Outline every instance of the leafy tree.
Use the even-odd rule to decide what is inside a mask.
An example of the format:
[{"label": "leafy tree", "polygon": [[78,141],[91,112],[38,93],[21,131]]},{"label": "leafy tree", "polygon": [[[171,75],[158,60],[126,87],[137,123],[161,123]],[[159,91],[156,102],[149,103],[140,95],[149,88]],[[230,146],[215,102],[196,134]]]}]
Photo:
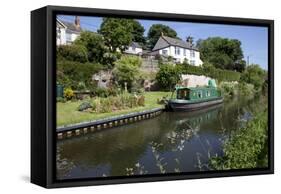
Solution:
[{"label": "leafy tree", "polygon": [[144,46],[146,41],[145,37],[144,36],[145,29],[144,28],[137,20],[129,20],[131,21],[132,29],[132,41],[137,42]]},{"label": "leafy tree", "polygon": [[116,53],[111,53],[109,49],[105,44],[105,42],[102,36],[96,33],[88,31],[83,31],[77,39],[76,39],[74,43],[75,45],[79,45],[85,47],[87,50],[88,61],[90,62],[103,64],[110,68],[111,68],[118,57]]},{"label": "leafy tree", "polygon": [[174,38],[178,37],[176,31],[171,28],[168,26],[161,24],[153,24],[150,28],[148,32],[147,39],[148,37],[148,47],[152,49],[155,45],[162,33],[163,33],[163,35]]},{"label": "leafy tree", "polygon": [[163,89],[168,89],[171,91],[176,84],[177,84],[180,79],[180,75],[181,73],[179,69],[179,68],[172,66],[174,65],[170,65],[166,64],[168,65],[162,65],[160,68],[160,69],[156,75],[156,79],[157,81]]},{"label": "leafy tree", "polygon": [[204,62],[208,62],[213,64],[215,67],[223,69],[236,70],[241,72],[244,70],[245,66],[245,62],[243,59],[243,52],[241,47],[241,43],[239,40],[235,39],[230,39],[218,37],[214,37],[204,40],[200,39],[197,43],[197,47],[198,47],[201,54],[201,58]]},{"label": "leafy tree", "polygon": [[84,63],[88,61],[87,53],[87,49],[84,46],[80,45],[61,45],[57,47],[57,54],[58,60],[66,60],[79,62]]},{"label": "leafy tree", "polygon": [[241,77],[241,81],[243,81],[247,83],[253,84],[256,90],[261,90],[264,83],[266,79],[266,74],[265,70],[264,70],[258,65],[254,64],[249,66],[248,66],[244,72],[242,73]]},{"label": "leafy tree", "polygon": [[130,89],[131,89],[133,85],[138,79],[140,75],[140,71],[141,61],[138,57],[132,56],[124,56],[116,62],[115,67],[113,71],[113,74],[115,79],[118,83],[119,84],[123,86],[125,85],[125,81],[127,84],[127,88]]},{"label": "leafy tree", "polygon": [[105,43],[109,48],[112,53],[114,53],[119,49],[121,52],[124,51],[131,42],[133,38],[132,31],[133,33],[133,27],[132,20],[116,18],[103,18],[103,21],[100,28],[98,32],[102,35],[103,35]]}]

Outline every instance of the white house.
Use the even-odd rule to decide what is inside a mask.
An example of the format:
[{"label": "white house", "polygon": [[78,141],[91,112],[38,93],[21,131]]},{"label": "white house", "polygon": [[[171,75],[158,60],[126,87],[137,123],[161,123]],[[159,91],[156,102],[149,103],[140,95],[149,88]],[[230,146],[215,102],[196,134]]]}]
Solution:
[{"label": "white house", "polygon": [[56,39],[57,45],[62,45],[71,44],[80,34],[82,30],[81,26],[80,25],[80,18],[77,16],[76,15],[74,23],[64,21],[60,20],[57,17],[56,23],[56,27],[57,37]]},{"label": "white house", "polygon": [[166,57],[170,56],[177,62],[183,63],[186,60],[191,65],[199,66],[203,64],[203,63],[200,58],[200,52],[195,47],[194,48],[190,42],[186,42],[182,40],[165,36],[162,35],[158,40],[154,47],[152,51],[153,54],[159,54]]},{"label": "white house", "polygon": [[129,54],[138,55],[142,54],[143,50],[141,46],[140,47],[139,43],[135,42],[131,42],[131,43],[128,47],[124,52],[125,53]]}]

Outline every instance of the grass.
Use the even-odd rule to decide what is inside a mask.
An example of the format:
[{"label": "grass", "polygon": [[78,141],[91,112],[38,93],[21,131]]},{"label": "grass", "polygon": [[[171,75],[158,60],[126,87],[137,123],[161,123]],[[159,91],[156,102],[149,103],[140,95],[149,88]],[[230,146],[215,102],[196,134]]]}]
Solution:
[{"label": "grass", "polygon": [[163,107],[163,105],[157,103],[157,99],[159,99],[165,96],[166,96],[170,97],[171,93],[172,92],[145,92],[145,106],[128,109],[125,109],[107,113],[99,113],[81,112],[77,110],[78,106],[80,105],[82,101],[78,101],[74,102],[69,101],[64,103],[60,102],[57,102],[57,126],[63,126],[78,123],[95,120],[109,117],[114,116],[135,112],[147,110],[155,108]]}]

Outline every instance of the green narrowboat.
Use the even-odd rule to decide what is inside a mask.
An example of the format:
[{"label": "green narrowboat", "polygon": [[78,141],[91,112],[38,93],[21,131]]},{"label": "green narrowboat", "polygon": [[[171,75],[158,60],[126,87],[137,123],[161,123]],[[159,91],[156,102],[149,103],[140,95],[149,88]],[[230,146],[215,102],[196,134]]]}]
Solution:
[{"label": "green narrowboat", "polygon": [[[168,102],[167,107],[169,109],[173,111],[190,111],[199,109],[222,103],[223,101],[223,97],[222,97],[220,92],[216,87],[214,80],[210,80],[208,86],[188,87],[180,86],[176,86],[171,98]],[[176,95],[175,97],[173,96]]]}]

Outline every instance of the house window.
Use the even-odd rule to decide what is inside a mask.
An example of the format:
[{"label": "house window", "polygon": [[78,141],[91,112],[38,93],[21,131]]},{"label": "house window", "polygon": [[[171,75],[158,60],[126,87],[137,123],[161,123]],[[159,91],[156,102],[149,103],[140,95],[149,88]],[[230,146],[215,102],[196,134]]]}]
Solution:
[{"label": "house window", "polygon": [[175,47],[175,55],[180,55],[180,48],[179,47]]},{"label": "house window", "polygon": [[186,56],[186,49],[184,49],[184,51],[183,55]]},{"label": "house window", "polygon": [[162,50],[162,54],[165,55],[169,54],[167,52],[169,51],[165,50]]},{"label": "house window", "polygon": [[179,48],[177,48],[177,54],[180,55],[181,53],[181,49]]},{"label": "house window", "polygon": [[134,48],[133,46],[132,49],[135,53],[136,49],[135,46]]},{"label": "house window", "polygon": [[193,58],[195,57],[195,52],[196,51],[192,50],[190,52],[190,57]]},{"label": "house window", "polygon": [[195,60],[190,60],[190,65],[195,65]]}]

